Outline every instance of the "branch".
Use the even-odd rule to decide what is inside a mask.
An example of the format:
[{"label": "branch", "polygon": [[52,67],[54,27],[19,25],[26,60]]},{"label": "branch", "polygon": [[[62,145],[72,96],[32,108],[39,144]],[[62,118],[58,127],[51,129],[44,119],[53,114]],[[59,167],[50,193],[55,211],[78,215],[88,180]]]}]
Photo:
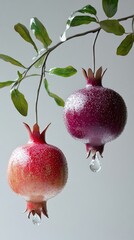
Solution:
[{"label": "branch", "polygon": [[126,17],[125,17],[117,19],[119,22],[122,21],[129,20],[127,19],[134,18],[134,14]]},{"label": "branch", "polygon": [[[76,34],[66,38],[66,40],[62,42],[62,41],[59,42],[52,47],[47,49],[46,52],[45,52],[36,59],[26,70],[23,74],[23,79],[22,77],[21,82],[26,76],[28,72],[42,57],[46,55],[46,57],[42,66],[41,71],[41,75],[37,92],[36,100],[35,105],[36,122],[37,124],[38,122],[38,102],[40,90],[43,78],[44,76],[45,78],[45,72],[46,64],[49,54],[58,47],[64,43],[74,38],[81,37],[87,35],[91,33],[95,33],[97,32],[97,33],[94,44],[94,63],[95,61],[95,46],[96,40],[101,29],[101,27],[99,27],[88,31]],[[134,18],[134,15],[131,15],[129,16],[117,19],[119,22],[124,21],[131,18]],[[95,62],[94,64],[94,71],[95,69]]]},{"label": "branch", "polygon": [[[67,38],[66,39],[66,40],[62,42],[63,41],[58,42],[57,44],[50,48],[37,59],[28,67],[28,72],[30,68],[31,69],[32,66],[42,57],[49,52],[49,53],[51,52],[64,43],[74,38],[81,37],[87,35],[91,33],[95,33],[101,30],[101,27],[100,27],[87,31],[73,35]],[[129,16],[117,19],[119,22],[124,21],[129,19],[134,18],[134,15],[131,15]]]},{"label": "branch", "polygon": [[[44,56],[47,55],[49,55],[50,51],[51,52],[64,43],[74,38],[81,37],[87,35],[91,33],[95,33],[100,31],[101,29],[101,27],[100,27],[87,31],[73,35],[67,38],[66,39],[66,40],[62,42],[62,41],[59,42],[52,47],[46,50],[46,52],[45,52],[41,55],[31,64],[30,65],[23,73],[23,76],[20,82],[27,76],[27,74],[32,67]],[[117,19],[119,22],[127,20],[133,18],[134,20],[134,14],[126,17],[125,17]],[[13,86],[17,85],[17,84],[16,82]]]}]

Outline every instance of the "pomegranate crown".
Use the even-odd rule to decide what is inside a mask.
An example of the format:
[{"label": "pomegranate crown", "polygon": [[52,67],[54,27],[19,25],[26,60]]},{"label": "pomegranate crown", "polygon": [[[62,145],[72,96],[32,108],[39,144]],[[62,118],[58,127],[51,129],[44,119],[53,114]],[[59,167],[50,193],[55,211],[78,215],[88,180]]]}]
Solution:
[{"label": "pomegranate crown", "polygon": [[28,124],[24,123],[25,126],[29,133],[30,140],[29,141],[29,142],[33,142],[46,143],[45,139],[45,135],[46,131],[51,123],[47,125],[47,127],[41,132],[43,133],[40,133],[40,129],[38,124],[36,122],[33,127],[33,132],[31,129]]},{"label": "pomegranate crown", "polygon": [[90,67],[86,73],[86,70],[82,68],[82,69],[84,76],[86,79],[88,85],[97,86],[102,86],[102,79],[106,71],[105,69],[104,73],[101,66],[96,72],[96,73],[95,75],[91,68]]}]

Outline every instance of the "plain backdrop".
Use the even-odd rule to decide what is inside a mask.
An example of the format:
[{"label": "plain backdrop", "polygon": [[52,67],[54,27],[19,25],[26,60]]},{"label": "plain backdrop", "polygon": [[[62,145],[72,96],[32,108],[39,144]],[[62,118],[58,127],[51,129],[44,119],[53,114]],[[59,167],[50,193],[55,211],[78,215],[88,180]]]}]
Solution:
[{"label": "plain backdrop", "polygon": [[[134,129],[134,79],[133,75],[134,59],[134,53],[133,49],[126,57],[120,57],[116,55],[116,48],[125,36],[118,37],[101,31],[96,46],[96,67],[108,68],[103,81],[104,86],[114,89],[122,95],[126,103],[128,111],[128,117],[127,124],[124,131],[120,137],[114,141],[106,144],[102,161],[102,170],[96,174],[90,171],[89,167],[90,159],[86,159],[86,153],[85,146],[81,143],[73,139],[66,131],[63,120],[63,109],[57,106],[53,100],[49,98],[42,85],[39,101],[39,122],[41,131],[50,122],[52,123],[47,132],[47,142],[57,146],[63,151],[67,158],[69,171],[69,176],[67,184],[63,191],[54,198],[48,201],[48,209],[49,219],[42,217],[42,222],[40,226],[34,226],[31,221],[27,219],[27,215],[22,212],[25,210],[25,200],[12,192],[7,183],[7,167],[9,158],[14,148],[27,142],[28,136],[26,129],[24,127],[23,122],[28,123],[32,127],[35,122],[35,101],[37,88],[39,81],[38,77],[31,78],[24,80],[20,87],[20,91],[24,93],[29,105],[28,117],[23,117],[17,112],[12,103],[10,97],[10,87],[6,88],[0,90],[0,204],[0,239],[7,240],[30,240],[44,239],[51,240],[86,240],[90,239],[95,240],[134,240],[134,157],[133,148],[134,143],[133,139]],[[72,1],[74,0],[37,0],[39,1],[25,0],[1,1],[0,14],[0,53],[7,54],[21,61],[24,65],[29,66],[35,54],[34,50],[31,45],[23,41],[20,37],[14,30],[14,25],[19,22],[25,25],[29,28],[29,22],[32,17],[37,17],[44,23],[53,42],[53,45],[59,42],[59,37],[64,30],[66,21],[70,14],[74,11],[88,4],[92,5],[97,9],[99,20],[107,19],[102,11],[101,0],[90,1],[82,0]],[[74,66],[78,71],[76,75],[67,79],[50,75],[46,75],[51,90],[60,96],[65,100],[74,90],[85,87],[85,80],[82,75],[82,68],[86,69],[93,66],[92,55],[92,46],[95,35],[91,34],[84,37],[74,39],[62,45],[50,54],[47,64],[47,69],[54,67],[64,67],[70,65]],[[8,63],[0,61],[0,81],[15,80],[20,69]],[[116,14],[115,18],[125,17],[134,13],[134,1],[130,0],[120,0],[118,13]],[[74,28],[68,31],[68,36],[94,28],[96,25],[93,24]],[[131,32],[131,19],[123,23],[127,32]],[[37,42],[38,47],[42,48],[41,43]],[[35,69],[30,73],[36,73]]]}]

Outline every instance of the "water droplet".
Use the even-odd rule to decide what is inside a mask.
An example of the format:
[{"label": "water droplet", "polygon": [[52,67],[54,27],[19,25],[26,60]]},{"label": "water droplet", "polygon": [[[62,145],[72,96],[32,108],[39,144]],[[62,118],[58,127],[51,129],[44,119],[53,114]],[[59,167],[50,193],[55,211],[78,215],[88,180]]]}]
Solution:
[{"label": "water droplet", "polygon": [[61,37],[60,35],[60,41],[62,42],[66,41],[66,30],[62,35]]},{"label": "water droplet", "polygon": [[[66,34],[67,30],[71,27],[69,26],[71,25],[67,24],[65,30],[61,36],[60,37],[60,41],[62,42],[66,41],[67,37]],[[71,20],[71,16],[70,18],[67,20]]]},{"label": "water droplet", "polygon": [[36,213],[35,213],[32,218],[32,221],[34,225],[40,225],[41,221],[41,220],[40,216]]},{"label": "water droplet", "polygon": [[39,52],[40,57],[43,53],[45,53],[46,49],[44,48],[42,48]]},{"label": "water droplet", "polygon": [[95,157],[95,158],[91,160],[90,167],[91,171],[94,172],[99,172],[101,169],[100,157],[101,157],[99,152],[96,152]]}]

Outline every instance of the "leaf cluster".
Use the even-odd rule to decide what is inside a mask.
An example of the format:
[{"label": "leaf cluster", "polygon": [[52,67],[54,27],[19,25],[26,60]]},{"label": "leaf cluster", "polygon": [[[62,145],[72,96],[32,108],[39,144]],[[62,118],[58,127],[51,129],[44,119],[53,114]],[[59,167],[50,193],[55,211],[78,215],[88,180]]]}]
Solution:
[{"label": "leaf cluster", "polygon": [[[46,74],[55,75],[62,77],[70,77],[75,74],[76,74],[77,70],[72,66],[62,67],[54,67],[46,71],[46,64],[48,56],[52,51],[66,41],[71,39],[75,37],[84,35],[85,34],[77,34],[71,37],[67,38],[67,31],[71,28],[78,27],[82,25],[88,25],[92,23],[97,25],[97,28],[85,33],[89,33],[102,30],[108,33],[113,34],[117,36],[121,36],[125,34],[125,38],[121,42],[117,49],[117,55],[125,56],[129,53],[132,48],[134,41],[134,15],[132,21],[132,32],[126,33],[125,29],[120,23],[121,20],[113,18],[117,12],[119,0],[102,0],[102,7],[106,17],[106,19],[100,21],[97,15],[97,10],[93,6],[89,4],[75,11],[71,15],[67,20],[65,30],[60,38],[60,42],[52,47],[51,48],[52,41],[43,23],[36,17],[31,18],[30,23],[30,32],[27,27],[21,23],[17,23],[14,27],[14,29],[20,36],[24,41],[28,43],[34,48],[35,54],[34,60],[31,65],[27,67],[19,61],[9,56],[4,54],[0,54],[0,59],[23,69],[23,72],[17,71],[17,78],[14,80],[9,80],[4,82],[0,82],[0,88],[11,86],[11,99],[13,103],[16,108],[23,116],[27,116],[28,110],[28,104],[23,93],[19,89],[21,82],[25,79],[29,77],[39,77],[39,89],[40,91],[40,85],[44,80],[44,87],[48,95],[55,100],[58,105],[64,107],[64,100],[56,94],[50,91],[48,82],[46,79]],[[28,76],[29,70],[34,67],[41,69],[41,72],[38,74],[33,73]],[[41,43],[43,48],[40,50],[30,34],[33,33],[35,39]],[[37,101],[38,99],[39,91],[37,91]]]},{"label": "leaf cluster", "polygon": [[[120,23],[118,19],[113,19],[113,18],[117,12],[118,8],[118,5],[119,1],[117,0],[102,0],[102,7],[107,19],[103,20],[99,20],[98,16],[97,15],[97,11],[93,6],[89,5],[87,5],[80,9],[76,11],[74,11],[68,19],[66,25],[65,31],[63,33],[61,37],[61,40],[64,41],[66,40],[66,35],[68,30],[72,27],[80,26],[81,25],[85,24],[96,23],[100,28],[101,29],[108,33],[111,33],[118,36],[125,34],[125,30],[123,26]],[[117,49],[117,55],[121,55],[124,56],[128,54],[131,49],[133,45],[134,39],[134,32],[127,34]],[[80,12],[81,14],[81,15],[79,14]]]},{"label": "leaf cluster", "polygon": [[52,42],[45,27],[41,22],[40,20],[35,17],[30,20],[30,28],[32,31],[36,39],[42,43],[43,47],[43,49],[39,50],[36,44],[32,38],[30,33],[26,26],[20,23],[17,23],[14,27],[15,30],[23,39],[24,40],[32,45],[37,54],[34,58],[34,63],[33,63],[28,67],[26,67],[19,61],[9,56],[4,54],[0,54],[0,59],[10,63],[18,67],[25,69],[22,73],[19,71],[17,71],[17,79],[12,81],[10,81],[0,82],[0,88],[11,86],[11,99],[18,112],[24,116],[27,116],[28,110],[28,104],[26,99],[25,98],[24,94],[21,93],[18,89],[22,80],[29,77],[38,76],[40,77],[40,81],[42,81],[42,77],[46,80],[44,80],[44,85],[45,89],[49,96],[53,98],[57,104],[58,105],[63,107],[64,105],[64,100],[57,95],[57,94],[50,92],[48,85],[48,83],[45,77],[46,72],[52,75],[57,75],[63,77],[69,77],[73,75],[77,72],[77,70],[71,66],[69,66],[62,68],[52,68],[49,70],[47,72],[45,68],[43,76],[40,74],[35,74],[27,75],[28,72],[33,66],[37,68],[43,68],[43,65],[46,60],[47,54],[49,52],[48,48],[51,44]]}]

